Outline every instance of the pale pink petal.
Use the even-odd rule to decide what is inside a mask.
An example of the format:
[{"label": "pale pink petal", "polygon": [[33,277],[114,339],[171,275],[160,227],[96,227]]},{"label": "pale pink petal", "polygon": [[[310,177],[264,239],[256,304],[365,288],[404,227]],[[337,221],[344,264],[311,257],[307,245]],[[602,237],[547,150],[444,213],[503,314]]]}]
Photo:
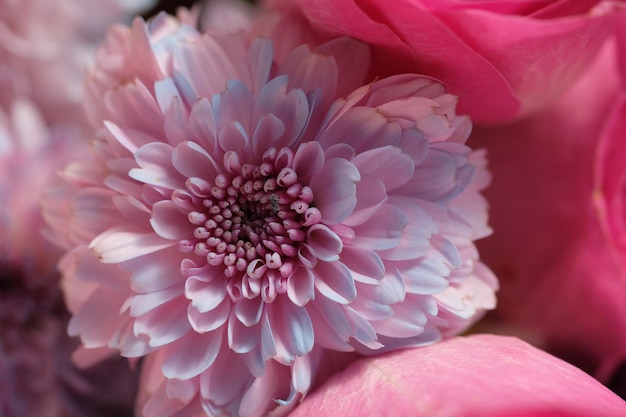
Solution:
[{"label": "pale pink petal", "polygon": [[164,239],[151,233],[139,233],[122,229],[111,229],[106,232],[101,234],[92,241],[90,246],[98,255],[103,263],[115,263],[122,262],[148,254],[156,252],[172,246],[173,242]]},{"label": "pale pink petal", "polygon": [[171,154],[172,164],[177,171],[186,177],[213,178],[218,174],[216,163],[207,152],[204,148],[193,142],[187,141],[178,144],[173,150]]},{"label": "pale pink petal", "polygon": [[218,278],[207,281],[202,277],[198,277],[192,276],[185,281],[185,295],[191,302],[191,303],[199,312],[204,313],[209,311],[221,304],[227,294],[226,286],[223,279]]},{"label": "pale pink petal", "polygon": [[166,378],[184,380],[192,378],[198,375],[207,369],[215,360],[219,352],[221,346],[222,332],[212,332],[207,335],[190,332],[188,334],[164,348],[166,357],[163,362],[162,368],[163,374]]},{"label": "pale pink petal", "polygon": [[149,346],[154,347],[162,346],[177,340],[192,329],[188,321],[186,312],[187,308],[187,304],[181,301],[180,297],[172,300],[154,309],[143,315],[136,318],[134,328],[135,334],[140,335],[146,335],[149,339]]},{"label": "pale pink petal", "polygon": [[356,236],[353,242],[366,248],[372,250],[384,250],[397,246],[400,241],[404,229],[410,221],[404,211],[393,205],[387,204],[383,204],[372,216],[369,221],[354,228]]},{"label": "pale pink petal", "polygon": [[385,272],[385,267],[383,262],[376,252],[353,245],[345,245],[342,250],[341,257],[341,261],[352,271],[372,279],[370,283],[376,283],[378,279],[382,278]]},{"label": "pale pink petal", "polygon": [[192,328],[199,333],[204,333],[213,331],[225,324],[231,312],[231,301],[226,297],[218,306],[207,312],[201,312],[191,304],[188,307],[187,315]]},{"label": "pale pink petal", "polygon": [[173,240],[181,239],[191,234],[192,230],[186,215],[184,215],[178,207],[171,201],[164,200],[157,203],[152,207],[152,215],[150,221],[150,223],[156,234],[163,238]]},{"label": "pale pink petal", "polygon": [[303,267],[298,267],[288,279],[288,284],[287,293],[291,301],[298,306],[304,306],[315,296],[314,289],[315,276],[309,268]]},{"label": "pale pink petal", "polygon": [[321,224],[317,224],[310,227],[307,233],[307,242],[313,250],[317,258],[326,262],[331,262],[339,260],[339,255],[342,250],[343,244],[340,238],[331,230],[327,227]]},{"label": "pale pink petal", "polygon": [[270,320],[272,324],[272,333],[275,339],[278,357],[286,363],[293,361],[295,356],[302,356],[308,354],[313,347],[314,341],[314,335],[312,323],[309,315],[306,309],[295,305],[284,299],[280,299],[274,304],[269,309]]},{"label": "pale pink petal", "polygon": [[319,174],[312,177],[310,184],[315,197],[315,204],[322,214],[322,220],[326,223],[334,224],[339,223],[347,217],[353,211],[356,204],[356,187],[355,182],[360,180],[360,176],[358,170],[353,164],[343,159],[336,159],[327,160],[322,169],[323,175]]},{"label": "pale pink petal", "polygon": [[379,179],[384,183],[386,191],[390,192],[409,181],[412,177],[415,166],[415,161],[408,155],[402,152],[399,148],[387,146],[374,149],[358,154],[352,161],[357,167],[362,176],[368,175]]},{"label": "pale pink petal", "polygon": [[361,178],[356,184],[356,204],[354,209],[350,215],[341,223],[349,227],[357,226],[366,222],[370,219],[373,214],[377,212],[381,205],[385,203],[388,199],[387,192],[384,182],[378,177],[366,175],[360,172]]},{"label": "pale pink petal", "polygon": [[300,145],[294,155],[293,166],[299,177],[302,181],[306,181],[313,175],[323,168],[325,158],[324,153],[318,141],[309,141],[311,142],[306,142]]},{"label": "pale pink petal", "polygon": [[350,272],[345,265],[339,262],[318,262],[314,270],[316,276],[315,283],[316,289],[324,296],[340,304],[349,304],[357,295],[355,284]]}]

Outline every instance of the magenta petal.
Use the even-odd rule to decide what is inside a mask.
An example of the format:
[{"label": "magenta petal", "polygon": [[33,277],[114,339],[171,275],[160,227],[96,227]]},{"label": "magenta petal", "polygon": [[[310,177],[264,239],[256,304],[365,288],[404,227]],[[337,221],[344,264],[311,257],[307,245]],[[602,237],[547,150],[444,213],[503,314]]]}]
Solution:
[{"label": "magenta petal", "polygon": [[337,224],[344,220],[354,209],[356,205],[356,187],[355,182],[360,180],[360,175],[357,168],[351,163],[343,159],[332,159],[326,161],[322,170],[323,174],[314,175],[311,180],[310,185],[314,194],[314,205],[320,210],[322,217],[322,221],[329,224]]},{"label": "magenta petal", "polygon": [[451,339],[428,347],[407,350],[360,360],[352,365],[345,371],[330,378],[320,389],[308,396],[289,416],[298,417],[328,415],[354,416],[375,415],[388,415],[426,417],[437,415],[451,417],[481,416],[506,417],[538,416],[580,417],[585,416],[618,417],[626,414],[626,403],[591,377],[574,367],[517,339],[490,335],[478,335]]}]

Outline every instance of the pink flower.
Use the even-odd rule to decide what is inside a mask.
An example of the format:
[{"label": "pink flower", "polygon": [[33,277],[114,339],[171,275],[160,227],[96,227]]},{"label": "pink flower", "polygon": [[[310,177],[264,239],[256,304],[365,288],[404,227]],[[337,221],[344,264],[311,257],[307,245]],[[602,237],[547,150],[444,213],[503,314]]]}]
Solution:
[{"label": "pink flower", "polygon": [[124,360],[110,360],[99,368],[79,371],[69,360],[77,342],[67,337],[66,330],[69,316],[64,306],[55,265],[61,252],[45,241],[40,231],[44,224],[40,211],[40,197],[56,170],[61,168],[73,154],[82,149],[68,130],[47,128],[36,108],[27,100],[20,98],[6,112],[0,109],[0,199],[3,203],[0,212],[0,415],[8,417],[66,417],[103,416],[115,408],[120,412],[130,409],[137,376],[132,374]]},{"label": "pink flower", "polygon": [[[369,60],[368,47],[345,37],[314,46],[300,45],[279,59],[273,54],[282,41],[213,32],[203,34],[163,14],[147,24],[137,19],[129,29],[118,25],[110,31],[88,79],[88,108],[92,121],[104,121],[93,147],[95,161],[72,163],[63,173],[68,186],[51,192],[46,203],[49,226],[68,251],[59,266],[64,276],[63,286],[73,316],[68,331],[81,337],[84,346],[75,357],[81,363],[91,363],[117,349],[126,357],[146,356],[140,411],[145,415],[239,415],[260,416],[278,405],[291,405],[314,384],[321,361],[338,353],[355,351],[367,355],[405,347],[431,344],[466,327],[494,305],[495,278],[479,260],[473,241],[490,233],[486,223],[486,203],[479,193],[489,181],[483,152],[472,152],[464,143],[471,129],[469,118],[455,115],[456,100],[432,79],[412,74],[393,76],[362,86]],[[281,35],[290,43],[289,31]]]},{"label": "pink flower", "polygon": [[149,6],[155,0],[109,0],[95,1],[69,0],[4,0],[0,5],[0,92],[0,104],[7,109],[14,97],[26,97],[35,104],[47,122],[66,122],[79,125],[84,124],[84,116],[81,109],[82,83],[85,67],[92,56],[94,49],[110,23],[127,19],[134,13]]},{"label": "pink flower", "polygon": [[383,0],[299,0],[295,1],[267,0],[269,5],[279,8],[296,8],[309,20],[315,30],[330,36],[351,36],[371,44],[373,48],[374,76],[408,72],[418,72],[435,77],[445,83],[450,92],[459,96],[459,111],[470,115],[475,123],[498,123],[510,121],[538,110],[553,102],[580,73],[596,53],[603,40],[617,22],[613,9],[618,7],[619,1],[592,1],[566,0],[557,2],[528,0],[510,2],[485,2],[446,0],[402,0],[390,2]]},{"label": "pink flower", "polygon": [[[495,233],[479,245],[486,262],[495,270],[502,282],[499,307],[492,318],[501,331],[517,331],[547,350],[568,360],[606,381],[617,365],[626,359],[626,288],[623,216],[624,149],[626,104],[624,77],[620,78],[614,41],[610,41],[596,61],[555,106],[536,116],[507,127],[475,130],[472,139],[474,146],[487,146],[494,175],[493,186],[487,191]],[[598,374],[600,366],[604,368],[603,375]]]},{"label": "pink flower", "polygon": [[129,12],[130,1],[81,2],[75,1],[8,0],[0,2],[0,200],[2,204],[0,211],[0,415],[8,417],[73,417],[98,416],[129,413],[137,383],[137,371],[133,375],[124,359],[113,359],[88,370],[79,370],[70,361],[77,341],[68,337],[66,330],[69,317],[64,305],[56,265],[62,252],[45,240],[41,233],[44,223],[40,209],[41,196],[58,169],[85,150],[87,144],[80,142],[75,135],[85,122],[79,106],[83,68],[105,26]]},{"label": "pink flower", "polygon": [[492,417],[618,417],[626,414],[626,403],[588,375],[568,364],[515,338],[486,335],[476,335],[451,339],[423,349],[414,349],[361,360],[352,364],[347,370],[331,378],[291,413],[290,417],[317,416],[321,415],[366,416],[469,417],[479,416]]}]

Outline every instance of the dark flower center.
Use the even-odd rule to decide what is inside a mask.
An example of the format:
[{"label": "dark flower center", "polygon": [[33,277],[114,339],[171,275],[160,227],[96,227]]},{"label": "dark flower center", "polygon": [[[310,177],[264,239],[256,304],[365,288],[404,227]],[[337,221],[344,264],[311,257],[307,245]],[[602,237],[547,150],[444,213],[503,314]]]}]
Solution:
[{"label": "dark flower center", "polygon": [[[190,211],[187,218],[195,227],[193,234],[196,240],[187,247],[197,255],[204,257],[211,266],[223,266],[225,276],[257,280],[267,276],[283,283],[292,274],[302,244],[306,238],[308,228],[320,222],[321,215],[318,209],[312,206],[313,192],[309,186],[301,182],[292,166],[293,152],[285,147],[279,150],[273,148],[266,151],[259,165],[233,163],[234,154],[225,154],[225,161],[231,173],[218,175],[211,184],[205,184],[202,188],[210,191],[201,200],[202,209]],[[278,293],[282,292],[282,285],[277,281]]]}]

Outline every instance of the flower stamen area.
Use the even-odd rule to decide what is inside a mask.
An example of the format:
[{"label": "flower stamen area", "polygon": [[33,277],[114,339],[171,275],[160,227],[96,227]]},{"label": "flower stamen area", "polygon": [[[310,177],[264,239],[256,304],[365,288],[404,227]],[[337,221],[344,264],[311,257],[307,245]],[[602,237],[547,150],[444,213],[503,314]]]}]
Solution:
[{"label": "flower stamen area", "polygon": [[188,213],[188,220],[195,227],[193,233],[194,239],[187,239],[180,242],[179,249],[184,252],[192,252],[199,257],[204,258],[209,265],[223,268],[223,273],[228,279],[227,290],[232,300],[236,301],[244,297],[250,299],[262,296],[264,301],[271,302],[277,295],[287,292],[287,281],[296,267],[302,244],[305,240],[310,227],[320,222],[321,215],[318,209],[312,206],[313,192],[309,186],[301,182],[292,166],[293,150],[286,148],[271,148],[263,154],[259,165],[233,163],[232,158],[238,158],[232,153],[226,153],[224,157],[228,172],[217,175],[212,184],[206,181],[199,186],[197,181],[191,186],[187,180],[188,188],[202,203]]}]

